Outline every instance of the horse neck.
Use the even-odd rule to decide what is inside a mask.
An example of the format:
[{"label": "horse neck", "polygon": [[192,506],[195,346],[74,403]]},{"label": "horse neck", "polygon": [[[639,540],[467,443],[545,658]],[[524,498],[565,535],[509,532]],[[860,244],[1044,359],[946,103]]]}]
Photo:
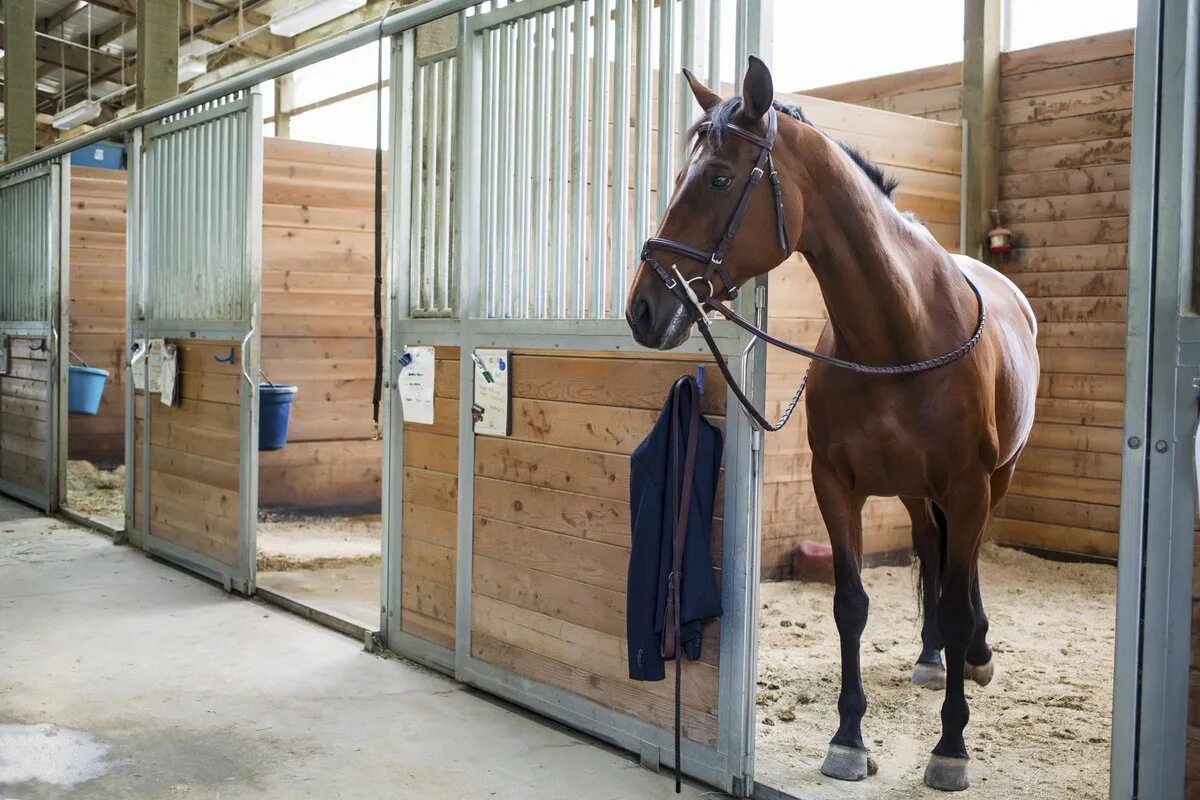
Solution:
[{"label": "horse neck", "polygon": [[835,338],[837,352],[843,357],[874,364],[896,364],[928,356],[930,346],[928,321],[931,303],[937,294],[929,276],[937,272],[938,256],[930,257],[922,234],[912,229],[889,201],[836,144],[815,129],[804,127],[797,136],[788,137],[803,148],[803,155],[789,162],[803,164],[801,170],[787,170],[794,185],[788,188],[803,198],[800,247],[819,284]]}]

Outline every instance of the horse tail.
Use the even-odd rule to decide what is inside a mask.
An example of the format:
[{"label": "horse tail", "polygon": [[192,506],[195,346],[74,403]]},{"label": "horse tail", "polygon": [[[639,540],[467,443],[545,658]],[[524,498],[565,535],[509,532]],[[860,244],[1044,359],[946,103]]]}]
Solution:
[{"label": "horse tail", "polygon": [[917,562],[918,570],[918,581],[916,587],[919,613],[923,611],[923,593],[922,589],[931,569],[934,583],[937,587],[940,595],[940,578],[944,571],[947,546],[948,527],[945,514],[941,508],[930,500],[926,500],[926,509],[933,520],[937,529],[936,544],[937,557],[935,563],[929,563],[929,559],[920,557],[919,549]]}]

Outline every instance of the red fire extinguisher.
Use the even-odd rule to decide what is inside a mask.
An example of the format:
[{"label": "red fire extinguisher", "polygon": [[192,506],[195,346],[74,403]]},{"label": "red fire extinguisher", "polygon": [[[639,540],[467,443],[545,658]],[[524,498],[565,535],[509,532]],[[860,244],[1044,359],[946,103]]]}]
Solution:
[{"label": "red fire extinguisher", "polygon": [[1001,225],[999,210],[994,208],[991,212],[994,227],[988,233],[988,246],[993,258],[999,257],[1008,262],[1012,248],[1012,232]]}]

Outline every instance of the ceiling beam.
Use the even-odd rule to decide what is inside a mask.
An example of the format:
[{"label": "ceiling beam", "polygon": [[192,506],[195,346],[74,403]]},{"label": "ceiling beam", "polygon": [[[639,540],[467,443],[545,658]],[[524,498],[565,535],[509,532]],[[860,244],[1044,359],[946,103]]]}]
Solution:
[{"label": "ceiling beam", "polygon": [[84,0],[74,0],[62,9],[41,20],[36,23],[36,29],[42,32],[51,33],[71,19],[76,14],[85,10],[89,4]]}]

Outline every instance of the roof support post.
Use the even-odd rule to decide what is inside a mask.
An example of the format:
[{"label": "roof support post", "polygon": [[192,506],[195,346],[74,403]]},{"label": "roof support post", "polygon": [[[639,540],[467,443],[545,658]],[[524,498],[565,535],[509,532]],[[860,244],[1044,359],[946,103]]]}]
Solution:
[{"label": "roof support post", "polygon": [[35,152],[36,91],[35,78],[37,71],[35,33],[35,0],[6,0],[4,7],[4,120],[7,162]]},{"label": "roof support post", "polygon": [[291,72],[275,79],[274,117],[275,129],[275,136],[279,138],[291,138],[291,130],[290,126],[292,110],[295,106],[294,95],[294,76]]},{"label": "roof support post", "polygon": [[983,258],[987,231],[992,227],[990,213],[997,205],[999,126],[1000,53],[1003,0],[964,0],[963,118],[967,128],[967,149],[962,202],[965,225],[965,237],[962,247],[964,253],[975,258]]},{"label": "roof support post", "polygon": [[178,55],[180,20],[179,0],[137,0],[137,67],[136,71],[137,89],[137,108],[145,108],[175,96],[178,92]]}]

